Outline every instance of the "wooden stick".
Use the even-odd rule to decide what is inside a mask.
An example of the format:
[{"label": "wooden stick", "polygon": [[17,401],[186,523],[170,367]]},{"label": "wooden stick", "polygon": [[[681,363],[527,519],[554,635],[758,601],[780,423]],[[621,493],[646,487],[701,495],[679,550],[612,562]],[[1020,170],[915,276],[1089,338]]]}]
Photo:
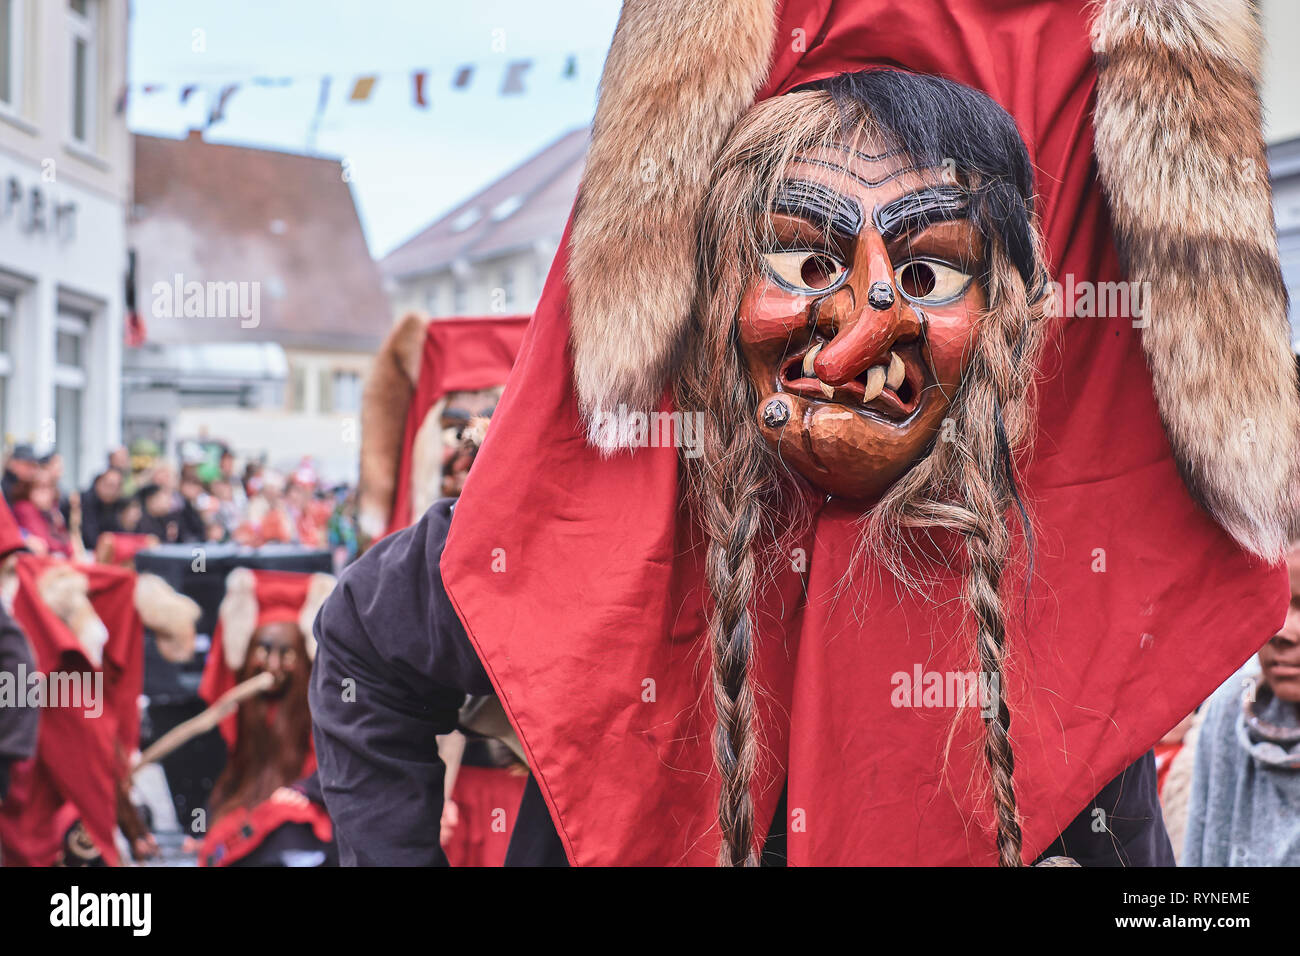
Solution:
[{"label": "wooden stick", "polygon": [[190,740],[216,727],[245,700],[270,690],[275,680],[273,674],[264,671],[226,691],[206,710],[173,728],[157,740],[144,751],[132,769],[132,776],[148,764],[160,760]]},{"label": "wooden stick", "polygon": [[456,730],[451,733],[438,737],[438,752],[445,765],[444,790],[444,799],[450,799],[462,762],[467,742],[465,735]]}]

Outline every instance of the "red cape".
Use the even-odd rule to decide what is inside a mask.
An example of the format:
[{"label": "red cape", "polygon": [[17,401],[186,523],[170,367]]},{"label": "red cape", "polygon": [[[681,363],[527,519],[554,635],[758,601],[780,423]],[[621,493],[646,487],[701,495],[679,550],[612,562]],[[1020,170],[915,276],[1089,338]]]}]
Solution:
[{"label": "red cape", "polygon": [[[134,605],[135,572],[105,565],[77,565],[76,570],[88,578],[91,604],[110,635],[103,651],[103,713],[97,718],[85,717],[84,708],[50,707],[42,709],[36,757],[13,766],[10,797],[0,809],[0,834],[7,863],[47,866],[54,862],[62,836],[54,816],[64,804],[72,803],[105,861],[115,866],[119,859],[113,837],[116,825],[116,782],[128,771],[124,762],[138,746],[139,726],[138,700],[143,686],[143,627]],[[95,671],[72,631],[38,599],[37,582],[41,574],[60,559],[23,555],[18,562],[19,587],[14,603],[14,617],[32,644],[38,670],[48,675],[51,671],[89,673]]]},{"label": "red cape", "polygon": [[517,820],[519,807],[528,776],[514,768],[483,767],[463,765],[458,770],[452,797],[458,808],[459,821],[450,838],[443,846],[449,865],[455,867],[499,867],[504,865],[509,842]]},{"label": "red cape", "polygon": [[478,318],[435,319],[428,322],[417,386],[407,416],[393,509],[385,535],[411,525],[414,517],[411,513],[410,458],[417,434],[430,410],[450,391],[472,391],[503,385],[509,375],[529,322],[528,315]]},{"label": "red cape", "polygon": [[24,540],[21,532],[6,501],[0,496],[0,559],[17,550],[24,547]]},{"label": "red cape", "polygon": [[[449,593],[518,733],[572,863],[712,864],[718,845],[702,566],[678,507],[678,465],[674,449],[647,448],[605,460],[585,444],[576,406],[567,343],[566,234],[489,436],[466,483],[440,567]],[[1023,485],[1037,526],[1036,576],[1011,630],[1008,687],[1026,861],[1039,854],[1102,788],[1225,680],[1281,624],[1289,596],[1285,572],[1254,561],[1196,506],[1179,478],[1156,408],[1138,330],[1118,320],[1062,319],[1048,345],[1040,392],[1040,434]],[[972,713],[947,747],[953,710],[892,706],[893,674],[972,669],[959,580],[944,580],[923,601],[869,567],[840,589],[855,537],[852,513],[828,506],[807,541],[808,573],[777,576],[758,612],[756,659],[764,753],[754,793],[760,838],[788,779],[791,864],[992,864],[996,859],[977,717]],[[835,22],[822,40],[829,0],[791,0],[782,7],[767,97],[828,75],[884,64],[946,76],[985,91],[1016,117],[1036,165],[1040,207],[1054,276],[1105,282],[1123,278],[1093,160],[1091,112],[1096,79],[1084,0],[916,0],[835,4]],[[802,29],[808,53],[789,41]]]}]

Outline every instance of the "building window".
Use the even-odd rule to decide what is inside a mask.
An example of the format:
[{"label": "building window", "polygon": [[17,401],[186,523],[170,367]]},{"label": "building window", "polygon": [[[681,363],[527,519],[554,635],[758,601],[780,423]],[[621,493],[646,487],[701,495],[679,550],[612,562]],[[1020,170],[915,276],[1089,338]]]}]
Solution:
[{"label": "building window", "polygon": [[70,89],[71,138],[82,146],[93,147],[95,140],[98,97],[97,78],[98,68],[98,45],[97,40],[99,7],[98,0],[69,0],[68,13],[70,44],[71,85]]},{"label": "building window", "polygon": [[467,306],[467,288],[465,282],[458,278],[453,280],[452,299],[452,315],[456,316],[460,316],[465,314]]},{"label": "building window", "polygon": [[516,301],[516,292],[515,273],[513,268],[507,267],[500,273],[501,303],[502,309],[508,309],[514,306]]},{"label": "building window", "polygon": [[7,443],[9,422],[8,417],[8,401],[10,380],[13,372],[13,364],[11,356],[12,342],[12,330],[14,325],[15,301],[12,297],[0,295],[0,438]]},{"label": "building window", "polygon": [[61,307],[57,314],[55,329],[54,402],[55,420],[55,450],[63,457],[64,473],[68,481],[77,482],[81,473],[84,411],[84,395],[87,387],[86,346],[89,334],[90,316],[85,313]]},{"label": "building window", "polygon": [[321,369],[318,373],[318,394],[317,411],[321,413],[328,413],[332,411],[334,403],[333,387],[333,373],[328,369]]},{"label": "building window", "polygon": [[358,372],[345,370],[333,370],[332,375],[331,389],[332,401],[332,411],[342,414],[358,414],[361,407],[362,383],[362,377]]},{"label": "building window", "polygon": [[22,0],[0,0],[0,104],[15,111],[21,110],[22,102],[23,55],[23,17]]},{"label": "building window", "polygon": [[432,317],[439,315],[440,299],[440,288],[436,285],[428,288],[425,293],[425,310],[428,315]]},{"label": "building window", "polygon": [[289,396],[289,410],[295,412],[306,412],[306,389],[307,385],[305,371],[299,367],[290,367]]}]

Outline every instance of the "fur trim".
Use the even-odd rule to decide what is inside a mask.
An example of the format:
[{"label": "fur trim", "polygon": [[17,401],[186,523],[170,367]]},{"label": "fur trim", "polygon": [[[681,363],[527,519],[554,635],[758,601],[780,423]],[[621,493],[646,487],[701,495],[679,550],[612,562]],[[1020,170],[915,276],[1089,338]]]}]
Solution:
[{"label": "fur trim", "polygon": [[304,637],[308,658],[314,660],[317,644],[314,635],[314,621],[321,607],[332,591],[336,583],[336,578],[331,575],[323,573],[316,573],[312,575],[307,594],[299,614],[298,624]]},{"label": "fur trim", "polygon": [[602,414],[617,412],[620,405],[646,411],[658,407],[688,319],[694,291],[696,230],[714,159],[735,122],[749,108],[768,70],[775,29],[774,0],[626,0],[607,58],[586,166],[573,217],[568,273],[574,374],[579,403],[593,444]]},{"label": "fur trim", "polygon": [[92,666],[98,667],[102,665],[104,647],[109,636],[105,626],[95,612],[89,597],[89,583],[86,577],[67,564],[55,564],[43,572],[36,583],[41,602],[72,630]]},{"label": "fur trim", "polygon": [[156,645],[163,658],[176,664],[186,661],[193,657],[196,625],[201,613],[200,606],[192,599],[175,591],[161,577],[151,574],[140,574],[137,579],[134,594],[135,606],[145,626],[154,632]]},{"label": "fur trim", "polygon": [[376,356],[364,389],[361,413],[361,438],[358,501],[359,526],[365,538],[372,539],[382,536],[391,515],[408,410],[418,381],[428,320],[410,312],[393,327]]},{"label": "fur trim", "polygon": [[444,464],[445,439],[441,422],[447,399],[445,395],[430,410],[418,427],[412,446],[408,473],[411,495],[411,516],[416,517],[421,516],[431,503],[440,497]]},{"label": "fur trim", "polygon": [[223,656],[228,668],[237,674],[241,670],[256,626],[258,611],[255,576],[250,569],[241,567],[233,569],[226,579],[226,591],[219,609],[219,617],[222,628]]},{"label": "fur trim", "polygon": [[1279,265],[1258,90],[1263,39],[1256,9],[1248,0],[1106,0],[1092,26],[1099,68],[1096,116],[1096,151],[1102,183],[1109,198],[1117,242],[1132,281],[1148,284],[1143,339],[1159,409],[1184,481],[1203,506],[1243,547],[1267,559],[1278,560],[1296,531],[1300,499],[1300,406],[1287,320],[1287,295]]}]

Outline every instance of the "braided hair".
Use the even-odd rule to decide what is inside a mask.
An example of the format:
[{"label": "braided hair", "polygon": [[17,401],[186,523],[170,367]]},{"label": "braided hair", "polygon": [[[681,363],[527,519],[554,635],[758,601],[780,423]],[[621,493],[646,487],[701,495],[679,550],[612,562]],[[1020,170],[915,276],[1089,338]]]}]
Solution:
[{"label": "braided hair", "polygon": [[970,197],[970,217],[989,249],[982,282],[988,298],[961,383],[952,398],[945,437],[895,483],[863,519],[863,541],[901,581],[917,584],[907,560],[909,535],[932,528],[956,531],[964,542],[965,601],[974,625],[973,655],[999,697],[984,715],[983,755],[989,774],[1000,866],[1021,865],[1021,831],[1016,801],[1010,711],[1001,691],[1007,653],[1004,584],[1013,537],[1009,517],[1013,511],[1032,553],[1032,529],[1016,485],[1016,461],[1033,431],[1032,383],[1043,336],[1046,272],[1033,216],[1033,181],[1028,153],[1011,117],[986,95],[951,81],[893,70],[870,70],[836,77],[758,104],[737,124],[717,161],[699,235],[697,295],[675,396],[679,408],[704,414],[701,455],[683,459],[686,498],[706,537],[706,581],[712,601],[709,629],[715,721],[713,751],[719,779],[720,865],[757,865],[752,787],[758,738],[751,664],[756,637],[752,610],[760,587],[763,550],[778,550],[780,533],[806,515],[814,493],[781,463],[760,432],[754,414],[759,400],[740,350],[737,320],[746,285],[760,270],[760,223],[787,166],[797,155],[829,145],[851,145],[868,134],[909,155],[917,169],[955,168]]}]

